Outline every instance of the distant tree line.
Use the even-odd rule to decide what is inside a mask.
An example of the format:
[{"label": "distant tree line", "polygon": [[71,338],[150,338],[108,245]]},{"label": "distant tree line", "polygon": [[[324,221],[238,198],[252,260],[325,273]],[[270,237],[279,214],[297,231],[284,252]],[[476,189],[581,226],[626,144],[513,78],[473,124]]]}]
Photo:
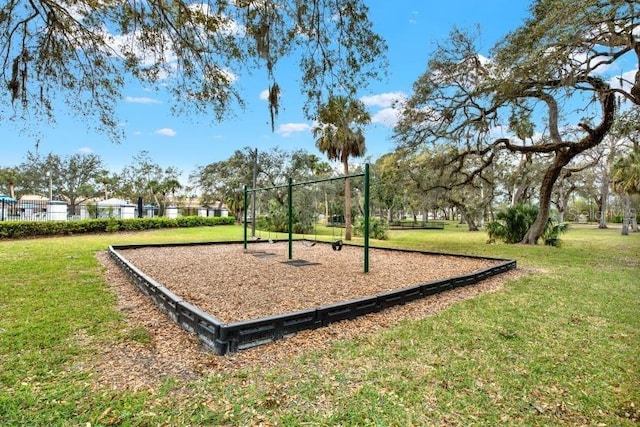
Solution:
[{"label": "distant tree line", "polygon": [[98,155],[91,153],[79,153],[68,156],[62,156],[52,153],[44,155],[28,151],[23,162],[18,165],[0,168],[0,191],[15,198],[32,194],[68,202],[72,213],[80,203],[116,197],[135,203],[140,196],[144,199],[145,203],[154,204],[163,211],[168,203],[187,198],[189,189],[180,182],[180,171],[174,167],[162,167],[151,160],[148,152],[143,151],[134,156],[131,163],[118,172],[108,170],[103,160]]},{"label": "distant tree line", "polygon": [[[163,167],[152,160],[148,152],[140,152],[119,172],[109,171],[100,157],[94,154],[77,154],[70,156],[27,154],[23,162],[15,166],[0,167],[0,191],[15,198],[31,193],[48,197],[50,177],[52,198],[67,201],[72,207],[84,202],[115,197],[135,202],[139,197],[163,210],[170,203],[180,205],[189,202],[209,207],[222,201],[239,222],[243,218],[244,186],[252,187],[255,163],[256,188],[283,186],[290,179],[300,182],[344,175],[344,170],[304,150],[287,151],[277,148],[261,151],[246,147],[235,151],[228,159],[196,167],[185,182],[182,172],[171,166]],[[463,186],[456,182],[459,173],[443,167],[444,156],[432,151],[408,151],[401,147],[373,161],[367,158],[351,165],[350,173],[361,173],[363,162],[371,161],[371,213],[388,223],[403,220],[456,220],[472,231],[495,219],[499,211],[518,205],[537,205],[537,195],[545,165],[542,159],[505,152],[499,154],[489,170],[484,170],[483,179],[474,180]],[[640,206],[637,147],[631,135],[621,139],[612,133],[598,149],[580,156],[563,172],[552,193],[551,215],[556,222],[590,221],[603,227],[612,222],[625,222],[630,228],[634,224],[628,213]],[[352,179],[349,193],[345,193],[344,181],[318,184],[297,188],[294,193],[294,225],[296,232],[311,233],[318,218],[338,218],[344,223],[345,211],[345,194],[350,194],[350,212],[354,218],[362,215],[362,179]],[[257,219],[264,230],[285,231],[287,226],[287,194],[286,187],[257,193]]]},{"label": "distant tree line", "polygon": [[[473,230],[498,217],[497,210],[533,204],[535,215],[520,242],[536,245],[548,229],[549,221],[594,220],[604,229],[610,219],[623,221],[623,234],[638,227],[635,220],[639,205],[640,67],[640,8],[631,0],[535,0],[522,24],[486,52],[480,48],[480,33],[453,28],[448,38],[437,42],[423,74],[415,81],[410,98],[396,105],[401,114],[394,130],[395,149],[375,161],[371,207],[388,220],[410,216],[456,218]],[[269,79],[269,107],[272,123],[279,109],[280,91],[274,71],[275,62],[302,45],[301,67],[307,117],[317,123],[312,132],[318,149],[348,173],[353,159],[365,155],[365,127],[372,119],[355,94],[383,73],[385,42],[372,32],[366,7],[361,0],[297,2],[289,9],[280,2],[214,2],[219,10],[202,9],[189,2],[178,2],[175,10],[155,1],[133,6],[126,2],[101,5],[81,1],[73,10],[43,2],[12,2],[0,9],[0,34],[6,42],[0,50],[9,103],[0,104],[0,115],[19,121],[14,112],[53,115],[51,96],[54,92],[90,94],[76,107],[99,118],[97,126],[113,132],[117,128],[111,112],[127,72],[154,85],[169,70],[178,70],[176,99],[203,111],[212,107],[219,119],[237,99],[230,76],[218,62],[248,65],[256,59],[266,68]],[[289,177],[299,180],[335,173],[327,163],[306,152],[256,152],[249,148],[236,151],[229,159],[197,167],[186,186],[175,168],[156,165],[144,151],[119,173],[106,173],[100,159],[92,155],[60,156],[29,154],[23,165],[2,168],[0,185],[11,194],[29,191],[45,194],[49,178],[54,195],[75,204],[101,193],[126,198],[144,197],[161,206],[171,199],[197,194],[205,204],[223,200],[239,219],[243,201],[242,186],[252,183],[255,169],[258,186],[280,186]],[[346,180],[342,188],[302,189],[295,225],[306,231],[323,202],[325,217],[342,209],[346,236],[350,236],[351,216],[358,213],[358,184]],[[282,229],[285,194],[275,189],[256,205],[268,228]],[[121,46],[124,62],[111,61],[104,22],[131,36],[127,46]],[[140,39],[150,44],[151,65],[137,55]],[[164,61],[169,49],[175,49],[179,67]],[[230,30],[237,22],[246,25],[246,39]],[[53,57],[46,48],[53,43],[62,54]],[[138,25],[145,31],[128,33]],[[149,38],[149,30],[163,35]],[[142,13],[147,6],[156,13]]]}]

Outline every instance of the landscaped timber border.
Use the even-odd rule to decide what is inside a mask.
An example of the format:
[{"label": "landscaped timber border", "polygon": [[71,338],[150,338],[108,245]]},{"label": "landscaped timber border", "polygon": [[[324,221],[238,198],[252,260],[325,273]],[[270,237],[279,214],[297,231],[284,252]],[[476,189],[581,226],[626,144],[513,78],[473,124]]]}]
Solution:
[{"label": "landscaped timber border", "polygon": [[304,310],[251,320],[226,324],[214,316],[183,300],[163,285],[147,275],[124,257],[118,250],[152,247],[189,246],[220,244],[242,244],[242,242],[226,241],[225,242],[145,244],[109,246],[109,254],[143,293],[151,297],[157,306],[185,330],[198,336],[205,345],[221,356],[290,336],[302,330],[319,328],[340,321],[379,311],[455,288],[467,286],[516,268],[516,261],[496,258],[415,250],[378,247],[370,247],[377,250],[394,251],[429,255],[452,256],[498,261],[497,265],[465,275],[456,276],[415,285],[366,297]]}]

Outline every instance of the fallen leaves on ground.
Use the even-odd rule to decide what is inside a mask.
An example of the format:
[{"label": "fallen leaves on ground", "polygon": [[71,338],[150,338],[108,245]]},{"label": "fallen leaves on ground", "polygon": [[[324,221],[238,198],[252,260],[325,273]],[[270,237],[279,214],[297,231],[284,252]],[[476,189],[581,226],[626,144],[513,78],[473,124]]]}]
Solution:
[{"label": "fallen leaves on ground", "polygon": [[[334,342],[364,336],[398,324],[402,320],[420,319],[447,308],[455,303],[483,293],[498,290],[503,282],[520,274],[517,270],[484,281],[475,285],[457,289],[351,320],[335,323],[323,328],[301,332],[292,337],[225,356],[218,356],[204,347],[196,337],[183,330],[153,304],[152,300],[140,292],[105,251],[96,255],[105,268],[106,279],[117,298],[117,309],[124,313],[126,325],[122,336],[127,337],[127,332],[144,327],[149,333],[149,342],[140,342],[130,339],[121,339],[107,347],[101,347],[99,357],[91,363],[91,368],[95,373],[95,385],[128,390],[155,390],[166,379],[189,381],[214,373],[230,372],[258,366],[272,368],[290,363],[291,359],[307,351],[328,349]],[[295,282],[306,281],[305,286],[324,290],[330,293],[336,290],[318,284],[318,275],[313,279],[305,267],[281,266],[294,272]],[[221,279],[230,287],[243,281],[231,273],[218,274],[211,264],[201,270]],[[251,270],[246,261],[256,259],[263,261],[270,258],[259,259],[249,254],[239,253],[235,270],[241,275]],[[166,253],[164,257],[157,253],[153,258],[155,265],[171,269]],[[448,267],[443,269],[445,276],[453,276],[469,270],[454,270],[457,260]],[[180,283],[197,283],[202,277],[195,274],[182,279]],[[385,273],[387,284],[396,283],[389,290],[411,285],[407,282],[397,287],[398,281],[392,282]],[[467,265],[462,268],[483,269],[485,264]],[[146,266],[144,270],[165,285],[162,280]],[[251,293],[246,296],[253,302],[256,296]],[[443,257],[438,257],[437,264],[443,265]],[[236,302],[235,306],[243,311],[242,304]],[[354,275],[367,276],[354,270]],[[91,345],[84,340],[79,345]],[[394,266],[401,261],[393,259]],[[266,298],[261,300],[269,305]],[[308,253],[304,259],[311,258]],[[290,297],[295,297],[295,291]]]}]

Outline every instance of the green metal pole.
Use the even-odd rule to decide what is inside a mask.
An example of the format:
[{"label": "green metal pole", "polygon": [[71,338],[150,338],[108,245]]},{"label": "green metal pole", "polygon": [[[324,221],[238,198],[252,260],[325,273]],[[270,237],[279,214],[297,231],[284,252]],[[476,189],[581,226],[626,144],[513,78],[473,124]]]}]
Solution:
[{"label": "green metal pole", "polygon": [[364,273],[369,273],[369,244],[370,224],[369,226],[370,218],[369,191],[370,191],[369,169],[369,165],[368,163],[365,164],[364,183],[364,233],[363,231],[364,239]]},{"label": "green metal pole", "polygon": [[[246,251],[247,247],[247,219],[248,219],[247,215],[248,195],[247,186],[245,185],[243,191],[244,189],[244,205],[243,209],[244,223],[244,248]],[[255,218],[253,218],[252,221],[255,221]]]},{"label": "green metal pole", "polygon": [[292,255],[293,249],[292,240],[293,216],[293,207],[292,190],[293,186],[291,176],[288,179],[288,229],[289,233],[288,238],[288,259],[292,261]]}]

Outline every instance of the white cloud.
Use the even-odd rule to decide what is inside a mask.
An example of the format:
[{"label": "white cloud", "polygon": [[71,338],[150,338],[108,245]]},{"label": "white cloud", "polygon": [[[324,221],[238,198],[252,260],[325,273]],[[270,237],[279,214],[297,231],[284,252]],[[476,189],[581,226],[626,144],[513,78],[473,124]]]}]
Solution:
[{"label": "white cloud", "polygon": [[418,11],[412,11],[411,13],[412,17],[411,18],[410,17],[408,22],[413,25],[417,23],[417,19],[416,18],[418,17],[419,13]]},{"label": "white cloud", "polygon": [[91,148],[87,147],[82,147],[78,149],[77,152],[83,154],[89,154],[93,153],[93,150]]},{"label": "white cloud", "polygon": [[128,96],[126,97],[125,98],[125,102],[133,103],[146,104],[159,104],[162,102],[160,101],[152,98],[146,97],[132,97]]},{"label": "white cloud", "polygon": [[379,107],[384,108],[392,107],[396,102],[401,102],[407,99],[407,95],[403,92],[400,91],[396,92],[391,92],[368,96],[365,96],[359,99],[364,105],[369,106],[375,106]]},{"label": "white cloud", "polygon": [[221,68],[220,70],[219,68],[220,73],[227,79],[229,83],[235,83],[239,78],[240,77],[229,69],[225,68]]},{"label": "white cloud", "polygon": [[269,96],[269,91],[270,90],[266,89],[262,91],[261,90],[259,97],[262,100],[268,100]]},{"label": "white cloud", "polygon": [[477,55],[478,60],[482,66],[487,67],[489,67],[493,65],[493,61],[492,59],[480,54]]},{"label": "white cloud", "polygon": [[246,28],[233,19],[226,15],[218,13],[214,10],[211,10],[210,6],[203,3],[193,4],[188,6],[191,11],[195,13],[200,13],[205,16],[214,16],[220,26],[217,31],[226,36],[233,36],[244,37],[246,34]]},{"label": "white cloud", "polygon": [[396,92],[390,92],[367,96],[360,98],[360,100],[365,105],[369,107],[375,107],[380,108],[376,111],[374,111],[371,118],[373,123],[378,123],[390,127],[394,127],[397,123],[401,108],[408,96],[402,91],[398,91]]},{"label": "white cloud", "polygon": [[[172,43],[167,41],[164,45],[164,51],[160,54],[154,54],[152,49],[146,49],[142,40],[142,32],[138,30],[129,33],[119,34],[112,33],[104,26],[102,33],[107,43],[119,57],[124,58],[126,52],[135,56],[142,66],[151,66],[160,58],[162,58],[163,68],[159,70],[158,80],[164,80],[174,76],[177,71],[178,62],[178,58]],[[215,18],[219,26],[217,30],[221,34],[228,36],[233,36],[244,37],[246,33],[246,29],[232,18],[225,15],[214,12]],[[200,3],[189,6],[193,13],[197,13],[207,16],[211,16],[212,12],[206,4]],[[238,80],[238,76],[230,70],[225,68],[218,69],[231,84]],[[206,31],[200,24],[196,30],[203,32],[203,36]]]},{"label": "white cloud", "polygon": [[385,108],[380,110],[371,116],[371,123],[378,123],[388,127],[393,127],[397,124],[399,116],[400,111],[398,109],[389,107],[390,108]]},{"label": "white cloud", "polygon": [[507,126],[501,125],[496,125],[498,126],[491,127],[489,130],[489,135],[490,137],[495,139],[500,138],[511,138],[514,136]]},{"label": "white cloud", "polygon": [[637,71],[632,69],[619,75],[610,78],[608,82],[612,88],[621,89],[628,91],[630,91],[633,83],[635,80],[635,75]]},{"label": "white cloud", "polygon": [[162,128],[160,129],[159,129],[154,132],[155,134],[165,136],[172,137],[176,135],[176,131],[170,128]]},{"label": "white cloud", "polygon": [[306,132],[311,128],[309,124],[303,123],[289,123],[283,124],[278,126],[276,132],[284,137],[290,137],[293,133]]}]

